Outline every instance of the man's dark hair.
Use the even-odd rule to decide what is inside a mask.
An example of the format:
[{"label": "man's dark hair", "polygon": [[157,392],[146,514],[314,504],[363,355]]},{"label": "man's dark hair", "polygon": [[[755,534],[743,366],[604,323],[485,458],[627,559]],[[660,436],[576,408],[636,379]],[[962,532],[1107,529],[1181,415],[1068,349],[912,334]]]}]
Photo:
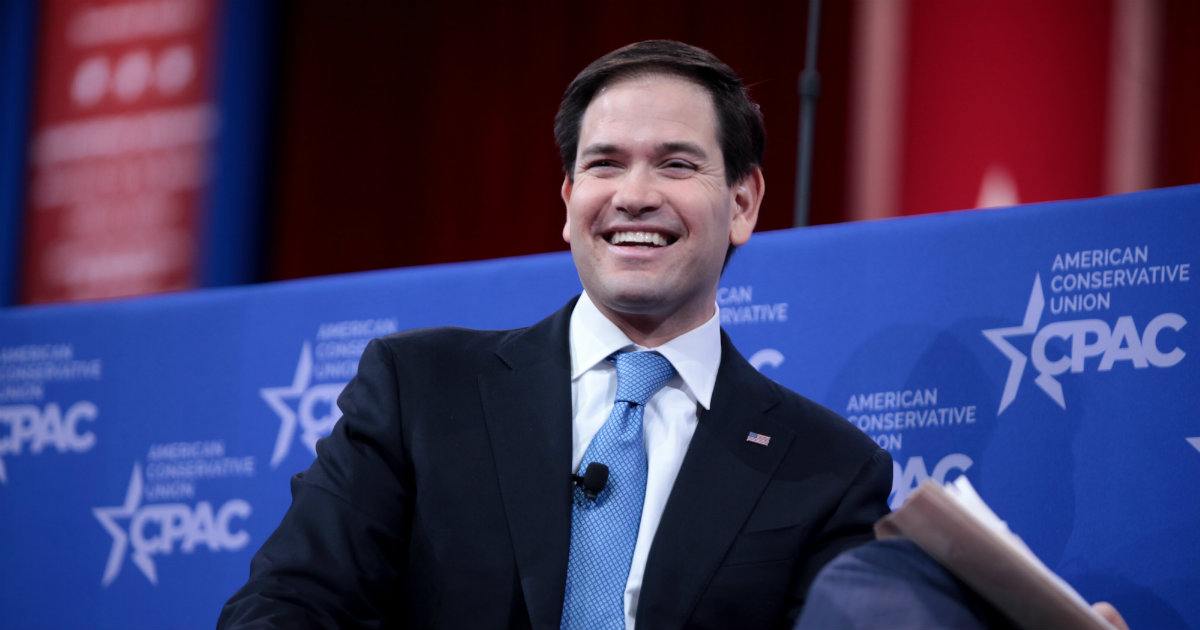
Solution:
[{"label": "man's dark hair", "polygon": [[733,185],[762,165],[765,145],[765,131],[759,106],[749,98],[747,89],[736,72],[710,52],[681,42],[666,40],[651,40],[632,44],[609,53],[593,62],[578,74],[565,91],[555,121],[555,135],[566,175],[573,181],[575,163],[582,120],[585,112],[598,91],[617,80],[633,76],[658,73],[674,75],[693,81],[703,87],[711,94],[716,114],[718,142],[722,150],[727,184]]}]

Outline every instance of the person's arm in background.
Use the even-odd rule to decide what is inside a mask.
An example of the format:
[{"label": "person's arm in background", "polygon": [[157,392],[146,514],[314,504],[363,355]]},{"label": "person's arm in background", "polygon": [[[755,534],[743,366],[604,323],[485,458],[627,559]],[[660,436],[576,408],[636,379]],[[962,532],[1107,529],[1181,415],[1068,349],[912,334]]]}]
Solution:
[{"label": "person's arm in background", "polygon": [[[897,538],[876,541],[854,548],[839,556],[820,572],[809,591],[807,603],[794,627],[798,630],[825,628],[861,629],[912,628],[956,630],[1012,629],[1017,627],[1012,621],[909,540]],[[1094,611],[1119,630],[1129,630],[1125,621],[1110,603],[1102,602],[1091,605]]]}]

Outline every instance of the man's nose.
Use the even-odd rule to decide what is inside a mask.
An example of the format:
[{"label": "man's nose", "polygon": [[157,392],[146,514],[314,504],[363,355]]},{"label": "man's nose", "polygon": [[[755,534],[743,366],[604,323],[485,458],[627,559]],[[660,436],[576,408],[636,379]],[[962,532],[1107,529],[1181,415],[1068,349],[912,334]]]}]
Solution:
[{"label": "man's nose", "polygon": [[631,216],[635,216],[658,209],[663,204],[663,196],[656,181],[654,174],[651,169],[638,167],[631,170],[624,175],[613,198],[613,203],[616,209]]}]

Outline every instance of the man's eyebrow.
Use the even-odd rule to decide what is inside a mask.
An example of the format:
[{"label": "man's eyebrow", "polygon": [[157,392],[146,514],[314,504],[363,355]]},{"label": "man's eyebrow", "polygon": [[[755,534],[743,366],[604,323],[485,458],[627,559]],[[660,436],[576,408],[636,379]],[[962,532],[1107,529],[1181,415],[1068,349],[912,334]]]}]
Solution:
[{"label": "man's eyebrow", "polygon": [[617,145],[609,143],[595,143],[585,146],[580,152],[580,156],[603,155],[611,155],[621,152]]},{"label": "man's eyebrow", "polygon": [[[682,153],[701,158],[707,158],[707,152],[698,144],[686,141],[671,141],[658,144],[655,148],[657,153],[666,154]],[[610,143],[595,143],[585,146],[580,152],[580,156],[604,156],[617,154],[623,151],[618,145]]]},{"label": "man's eyebrow", "polygon": [[695,157],[706,158],[707,154],[699,145],[691,142],[683,141],[674,141],[660,144],[658,147],[659,152],[664,153],[683,153],[691,155]]}]

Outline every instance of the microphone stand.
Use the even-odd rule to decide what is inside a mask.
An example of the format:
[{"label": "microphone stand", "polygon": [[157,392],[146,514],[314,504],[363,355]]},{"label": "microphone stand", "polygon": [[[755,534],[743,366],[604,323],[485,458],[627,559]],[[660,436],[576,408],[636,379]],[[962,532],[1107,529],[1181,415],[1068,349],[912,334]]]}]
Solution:
[{"label": "microphone stand", "polygon": [[809,223],[810,210],[812,158],[814,139],[815,111],[820,91],[820,79],[816,69],[819,38],[820,0],[809,0],[809,12],[807,24],[805,67],[799,78],[800,112],[800,135],[798,148],[793,227],[803,227]]}]

